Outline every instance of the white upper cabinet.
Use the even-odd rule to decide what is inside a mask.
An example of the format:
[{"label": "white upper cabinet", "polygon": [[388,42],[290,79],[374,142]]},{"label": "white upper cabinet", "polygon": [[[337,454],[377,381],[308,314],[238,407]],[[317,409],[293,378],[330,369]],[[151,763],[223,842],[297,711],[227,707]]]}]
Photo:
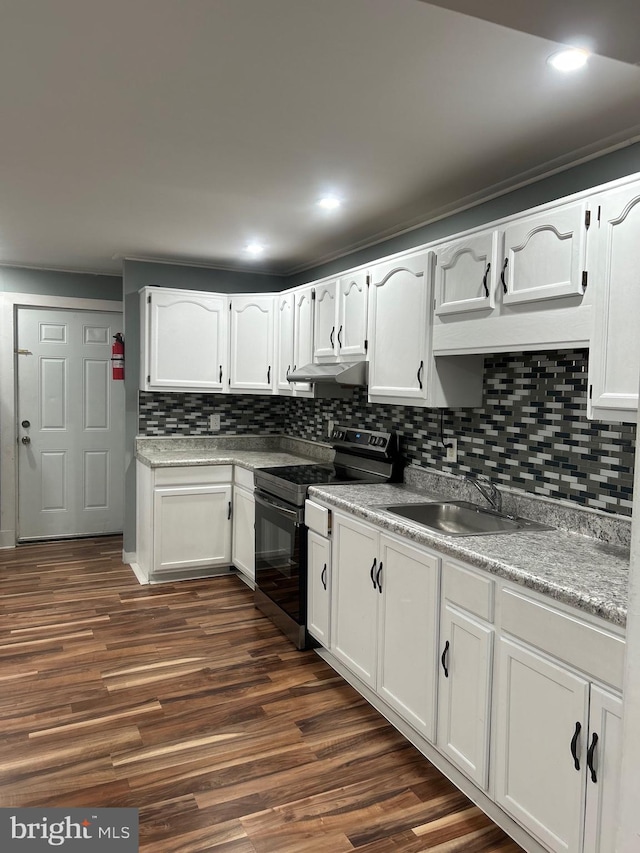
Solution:
[{"label": "white upper cabinet", "polygon": [[587,202],[582,200],[517,220],[505,227],[504,232],[505,247],[504,257],[499,275],[503,293],[502,300],[505,305],[551,299],[568,296],[582,296],[584,289],[583,274],[585,270],[587,223]]},{"label": "white upper cabinet", "polygon": [[592,259],[587,239],[593,229],[589,199],[584,198],[560,204],[554,203],[527,215],[520,215],[498,223],[493,229],[470,234],[440,248],[437,253],[436,294],[434,308],[433,349],[434,355],[445,355],[562,348],[569,346],[588,346],[591,337],[592,307],[589,268]]},{"label": "white upper cabinet", "polygon": [[475,357],[433,359],[431,344],[432,327],[430,311],[433,287],[434,252],[426,252],[398,258],[378,264],[371,269],[368,333],[369,345],[369,401],[438,407],[477,406],[481,404],[483,360]]},{"label": "white upper cabinet", "polygon": [[338,280],[333,280],[316,285],[314,332],[314,361],[319,363],[341,361],[350,362],[365,360],[367,352],[367,314],[369,277],[367,271],[357,271]]},{"label": "white upper cabinet", "polygon": [[[314,320],[313,287],[306,287],[294,291],[294,370],[312,363],[313,357],[313,324]],[[311,392],[311,384],[298,382],[294,385],[296,395],[302,395],[301,392]]]},{"label": "white upper cabinet", "polygon": [[231,317],[230,336],[231,344],[229,389],[235,392],[271,393],[275,382],[273,333],[274,319],[274,303],[273,294],[254,294],[243,296],[231,296]]},{"label": "white upper cabinet", "polygon": [[313,361],[334,361],[337,357],[336,322],[337,318],[337,299],[338,279],[316,285],[315,291],[314,343]]},{"label": "white upper cabinet", "polygon": [[498,232],[489,231],[473,235],[443,246],[437,253],[435,293],[435,314],[441,315],[480,311],[491,311],[495,306],[495,292]]},{"label": "white upper cabinet", "polygon": [[228,378],[228,315],[228,299],[222,295],[185,290],[161,288],[146,288],[141,291],[141,388],[148,390],[164,390],[220,392],[226,389]]},{"label": "white upper cabinet", "polygon": [[393,401],[419,401],[424,404],[427,399],[429,375],[428,348],[429,311],[434,255],[429,252],[413,256],[399,258],[373,266],[370,299],[370,353],[369,393],[371,398]]},{"label": "white upper cabinet", "polygon": [[278,395],[292,394],[294,386],[288,382],[287,378],[294,365],[294,294],[290,291],[277,294],[275,299],[276,345],[276,385],[275,390]]},{"label": "white upper cabinet", "polygon": [[589,383],[590,389],[589,416],[606,420],[635,422],[637,418],[640,354],[640,337],[637,332],[637,319],[640,314],[640,184],[636,182],[607,192],[596,199],[599,209],[595,225],[598,241],[596,268],[597,291],[595,296],[594,329],[589,359]]}]

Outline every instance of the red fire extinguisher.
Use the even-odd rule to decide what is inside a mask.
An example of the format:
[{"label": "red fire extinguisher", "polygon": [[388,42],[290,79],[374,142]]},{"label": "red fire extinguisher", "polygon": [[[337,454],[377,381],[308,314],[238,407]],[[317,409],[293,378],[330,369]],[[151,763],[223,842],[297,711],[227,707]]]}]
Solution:
[{"label": "red fire extinguisher", "polygon": [[114,340],[112,347],[112,354],[111,358],[112,364],[112,380],[124,380],[124,341],[122,333],[118,332],[113,336]]}]

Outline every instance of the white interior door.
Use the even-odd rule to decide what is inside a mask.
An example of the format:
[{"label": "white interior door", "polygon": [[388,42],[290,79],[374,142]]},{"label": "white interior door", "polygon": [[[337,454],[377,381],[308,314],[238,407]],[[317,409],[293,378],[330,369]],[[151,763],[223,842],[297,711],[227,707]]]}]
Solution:
[{"label": "white interior door", "polygon": [[111,379],[111,354],[112,336],[122,329],[122,315],[118,313],[19,308],[17,321],[18,459],[18,536],[19,540],[104,534],[123,531],[124,453],[124,382]]}]

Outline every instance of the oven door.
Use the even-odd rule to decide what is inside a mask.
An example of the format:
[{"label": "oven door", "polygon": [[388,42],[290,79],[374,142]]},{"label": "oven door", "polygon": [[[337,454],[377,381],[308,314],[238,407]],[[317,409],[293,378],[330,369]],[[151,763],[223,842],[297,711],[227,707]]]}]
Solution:
[{"label": "oven door", "polygon": [[307,588],[306,551],[307,543],[306,528],[303,523],[304,509],[293,506],[271,495],[256,490],[255,500],[256,603],[295,643],[300,648],[304,647]]}]

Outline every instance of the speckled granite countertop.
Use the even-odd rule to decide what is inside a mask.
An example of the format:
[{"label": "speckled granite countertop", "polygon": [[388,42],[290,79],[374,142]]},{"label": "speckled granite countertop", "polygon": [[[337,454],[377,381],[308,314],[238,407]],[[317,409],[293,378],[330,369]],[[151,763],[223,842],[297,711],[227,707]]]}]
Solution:
[{"label": "speckled granite countertop", "polygon": [[620,626],[626,626],[629,549],[594,538],[567,532],[561,529],[512,534],[453,537],[432,533],[384,510],[379,506],[434,500],[450,500],[451,496],[444,493],[418,491],[402,484],[394,484],[370,486],[314,486],[309,489],[309,497],[341,509],[399,535],[548,596]]},{"label": "speckled granite countertop", "polygon": [[333,451],[330,446],[309,441],[289,439],[281,436],[227,436],[218,438],[200,437],[140,437],[136,438],[136,458],[145,465],[152,468],[165,467],[213,465],[227,464],[240,466],[253,471],[265,467],[302,464],[315,464],[332,459]]}]

